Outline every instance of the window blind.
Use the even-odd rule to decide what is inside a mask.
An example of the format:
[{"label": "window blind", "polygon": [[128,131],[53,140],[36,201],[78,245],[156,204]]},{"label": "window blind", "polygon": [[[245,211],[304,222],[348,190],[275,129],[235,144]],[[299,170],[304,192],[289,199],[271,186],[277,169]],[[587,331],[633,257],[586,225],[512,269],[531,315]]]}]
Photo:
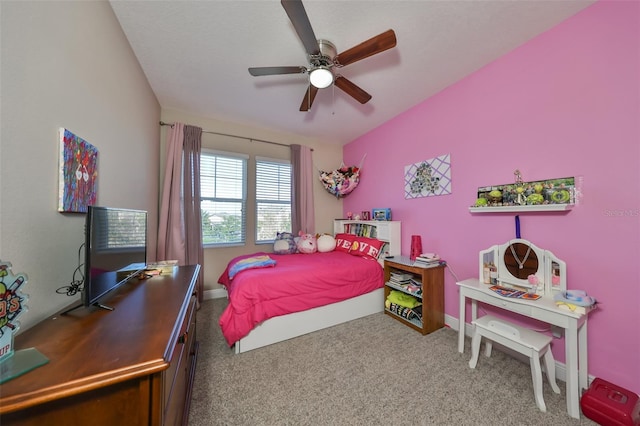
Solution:
[{"label": "window blind", "polygon": [[256,242],[269,242],[275,239],[277,232],[291,232],[291,164],[285,161],[258,157],[256,161]]}]

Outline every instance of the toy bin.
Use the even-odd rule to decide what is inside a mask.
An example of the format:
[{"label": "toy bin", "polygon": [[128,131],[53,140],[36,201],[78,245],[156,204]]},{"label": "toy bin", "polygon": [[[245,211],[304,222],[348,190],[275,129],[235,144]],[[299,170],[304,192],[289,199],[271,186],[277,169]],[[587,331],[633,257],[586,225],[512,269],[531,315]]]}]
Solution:
[{"label": "toy bin", "polygon": [[630,391],[598,378],[595,378],[588,390],[582,396],[580,402],[582,411],[585,416],[603,426],[636,426],[640,425],[640,401],[638,395]]}]

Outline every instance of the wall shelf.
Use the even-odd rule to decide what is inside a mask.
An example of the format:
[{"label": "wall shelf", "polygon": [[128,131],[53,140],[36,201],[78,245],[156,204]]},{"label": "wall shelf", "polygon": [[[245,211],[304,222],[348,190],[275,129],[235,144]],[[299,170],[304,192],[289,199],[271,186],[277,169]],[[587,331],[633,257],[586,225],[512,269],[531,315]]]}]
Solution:
[{"label": "wall shelf", "polygon": [[468,207],[471,214],[481,213],[498,213],[521,212],[555,212],[568,211],[574,208],[574,204],[544,204],[542,205],[507,206],[489,207]]}]

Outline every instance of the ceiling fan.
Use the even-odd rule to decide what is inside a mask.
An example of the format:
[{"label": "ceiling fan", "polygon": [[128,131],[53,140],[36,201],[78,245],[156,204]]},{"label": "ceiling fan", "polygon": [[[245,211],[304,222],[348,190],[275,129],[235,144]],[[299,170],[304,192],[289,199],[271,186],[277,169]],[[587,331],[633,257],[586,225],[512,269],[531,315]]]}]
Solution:
[{"label": "ceiling fan", "polygon": [[334,70],[397,46],[394,30],[388,30],[338,54],[334,44],[324,39],[317,39],[312,28],[306,12],[301,0],[281,0],[281,3],[293,25],[308,54],[309,66],[301,66],[256,67],[247,69],[252,76],[259,76],[289,74],[308,74],[310,84],[300,107],[300,111],[309,111],[317,93],[318,89],[326,88],[334,84],[363,105],[371,99],[371,95],[344,77],[334,72]]}]

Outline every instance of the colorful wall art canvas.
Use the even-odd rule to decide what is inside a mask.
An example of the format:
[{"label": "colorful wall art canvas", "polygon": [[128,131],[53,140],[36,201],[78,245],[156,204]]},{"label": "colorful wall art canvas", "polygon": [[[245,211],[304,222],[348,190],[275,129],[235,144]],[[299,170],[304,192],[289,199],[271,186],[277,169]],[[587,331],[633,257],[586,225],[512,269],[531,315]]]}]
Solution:
[{"label": "colorful wall art canvas", "polygon": [[59,166],[59,199],[58,212],[87,212],[89,205],[94,205],[97,197],[97,174],[98,150],[85,140],[66,129],[60,127],[59,134],[60,151]]},{"label": "colorful wall art canvas", "polygon": [[404,189],[405,199],[409,199],[423,197],[444,195],[451,194],[451,169],[450,154],[446,154],[441,156],[405,166],[405,171],[404,176],[405,182]]}]

